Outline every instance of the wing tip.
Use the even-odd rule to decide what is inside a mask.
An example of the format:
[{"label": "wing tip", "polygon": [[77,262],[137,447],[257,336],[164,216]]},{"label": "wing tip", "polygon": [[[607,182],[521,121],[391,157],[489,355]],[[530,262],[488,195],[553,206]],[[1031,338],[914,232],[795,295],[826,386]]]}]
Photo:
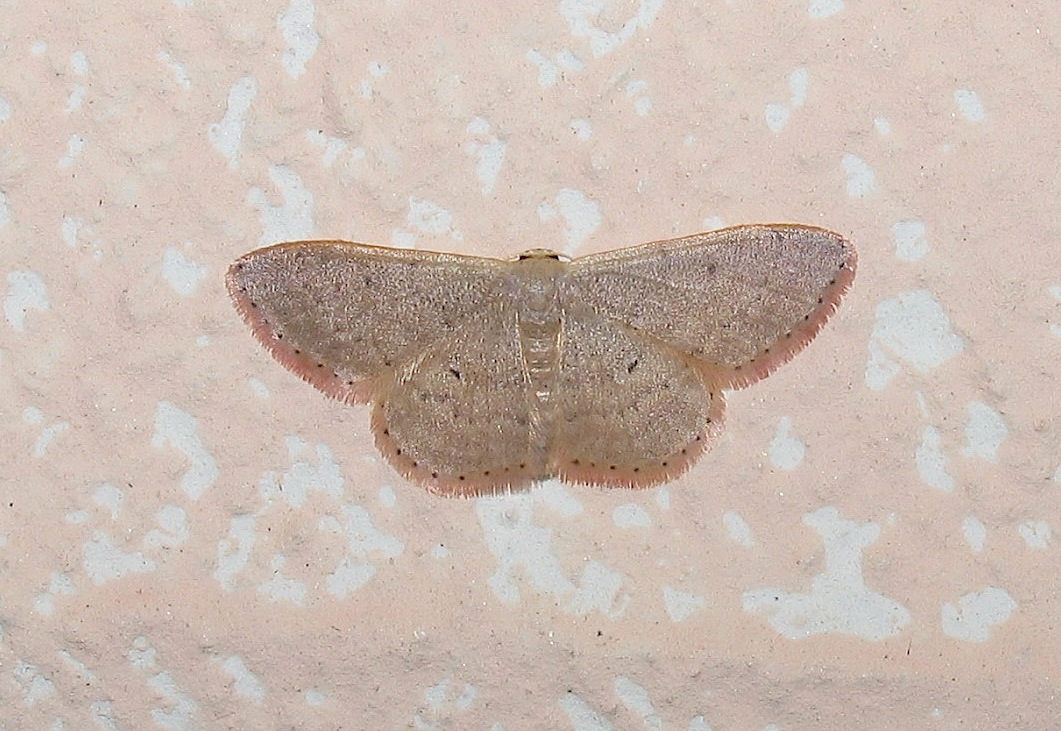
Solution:
[{"label": "wing tip", "polygon": [[[783,335],[780,347],[768,347],[746,363],[733,367],[724,387],[734,389],[745,388],[769,376],[805,349],[816,337],[839,308],[844,297],[853,285],[858,265],[858,254],[853,244],[844,236],[826,229],[818,229],[840,244],[840,260],[834,275],[819,297],[817,306],[807,315],[803,321]],[[804,226],[794,226],[798,228],[816,228]]]},{"label": "wing tip", "polygon": [[302,350],[285,342],[282,334],[273,327],[259,306],[251,297],[245,284],[239,280],[239,274],[243,267],[245,257],[233,263],[226,272],[225,283],[235,309],[251,331],[254,337],[277,362],[327,396],[348,404],[363,404],[369,401],[374,390],[371,380],[356,380],[346,379]]}]

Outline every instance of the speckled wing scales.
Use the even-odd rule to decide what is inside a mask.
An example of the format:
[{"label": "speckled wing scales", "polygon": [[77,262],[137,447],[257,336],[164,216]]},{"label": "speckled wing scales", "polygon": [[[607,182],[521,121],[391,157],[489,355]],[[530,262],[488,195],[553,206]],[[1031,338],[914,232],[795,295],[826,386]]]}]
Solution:
[{"label": "speckled wing scales", "polygon": [[[477,495],[517,489],[554,475],[571,482],[638,487],[664,482],[687,470],[721,428],[724,414],[723,388],[739,388],[761,379],[801,350],[826,322],[854,278],[856,252],[841,236],[813,227],[756,224],[584,257],[565,266],[549,253],[533,252],[512,262],[333,241],[292,242],[252,252],[233,263],[225,281],[240,313],[278,361],[325,393],[348,402],[373,402],[373,429],[380,451],[400,473],[439,494]],[[559,316],[558,350],[534,333],[548,331],[546,319]],[[557,315],[550,314],[549,291],[559,292]],[[527,362],[527,347],[534,354],[534,368]]]},{"label": "speckled wing scales", "polygon": [[423,356],[401,370],[392,383],[382,389],[373,414],[373,429],[380,450],[399,472],[439,494],[473,496],[526,488],[532,481],[548,477],[545,451],[532,440],[532,408],[515,319],[516,312],[501,301],[484,310],[471,326],[458,328],[450,337],[424,352]]},{"label": "speckled wing scales", "polygon": [[700,361],[716,387],[741,388],[764,378],[806,346],[833,313],[855,276],[856,252],[842,236],[816,227],[783,224],[742,226],[578,258],[572,263],[571,286],[580,300],[601,317],[660,340]]},{"label": "speckled wing scales", "polygon": [[699,457],[709,441],[721,428],[725,406],[720,393],[714,392],[704,380],[697,363],[678,350],[633,331],[619,323],[597,316],[571,301],[564,326],[560,364],[555,390],[555,429],[552,455],[553,471],[566,481],[627,487],[644,487],[670,480],[685,471]]},{"label": "speckled wing scales", "polygon": [[[438,341],[450,337],[460,323],[476,318],[499,287],[501,262],[449,254],[385,248],[339,241],[307,241],[286,243],[250,252],[232,264],[225,281],[237,308],[258,339],[280,363],[328,395],[349,402],[368,402],[389,374]],[[470,266],[476,270],[474,278],[462,275]]]}]

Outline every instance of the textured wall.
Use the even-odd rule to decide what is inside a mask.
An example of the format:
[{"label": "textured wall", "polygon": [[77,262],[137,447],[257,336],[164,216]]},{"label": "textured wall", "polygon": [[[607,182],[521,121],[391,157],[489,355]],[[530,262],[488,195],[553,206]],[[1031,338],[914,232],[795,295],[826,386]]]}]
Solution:
[{"label": "textured wall", "polygon": [[[1057,60],[1061,9],[1049,1],[976,6],[802,0],[797,2],[562,1],[534,6],[454,2],[74,2],[0,5],[0,462],[0,727],[56,729],[734,729],[1042,727],[1054,718],[1061,675],[1057,622],[1061,517],[1061,248]],[[664,487],[638,492],[540,486],[528,494],[477,500],[436,498],[396,476],[373,448],[366,409],[331,402],[274,363],[254,341],[227,300],[221,277],[231,260],[260,244],[319,236],[499,256],[541,246],[576,254],[755,221],[798,221],[844,231],[860,249],[859,275],[842,308],[809,349],[764,382],[730,395],[727,431],[692,471]]]}]

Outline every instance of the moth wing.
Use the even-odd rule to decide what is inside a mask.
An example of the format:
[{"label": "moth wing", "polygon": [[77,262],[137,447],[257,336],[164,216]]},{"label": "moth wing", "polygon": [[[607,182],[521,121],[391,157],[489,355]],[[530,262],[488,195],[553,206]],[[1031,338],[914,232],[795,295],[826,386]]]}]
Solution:
[{"label": "moth wing", "polygon": [[549,476],[540,428],[540,413],[530,397],[514,311],[503,300],[484,310],[485,316],[472,327],[461,327],[400,370],[375,401],[372,424],[378,448],[399,472],[438,494],[471,496],[525,489],[532,481]]},{"label": "moth wing", "polygon": [[303,241],[285,243],[253,251],[234,262],[226,274],[226,285],[236,307],[260,341],[280,363],[328,395],[349,402],[367,402],[385,376],[434,343],[452,336],[458,326],[480,316],[501,285],[503,261],[423,251],[391,249],[341,241]]},{"label": "moth wing", "polygon": [[583,257],[572,261],[568,297],[581,302],[603,318],[664,343],[702,362],[718,387],[741,388],[762,379],[803,349],[829,319],[854,279],[857,257],[854,247],[840,235],[817,227],[782,224],[742,226]]},{"label": "moth wing", "polygon": [[552,454],[553,472],[566,481],[629,487],[645,487],[663,482],[684,473],[721,429],[724,413],[724,398],[706,379],[698,363],[684,353],[605,318],[579,310],[573,303],[564,324],[560,362],[555,389],[555,435]]}]

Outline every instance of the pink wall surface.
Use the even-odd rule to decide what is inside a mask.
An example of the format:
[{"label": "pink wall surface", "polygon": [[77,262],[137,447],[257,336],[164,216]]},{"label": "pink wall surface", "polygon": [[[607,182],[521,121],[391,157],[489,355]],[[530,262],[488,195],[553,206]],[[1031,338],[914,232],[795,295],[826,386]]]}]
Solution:
[{"label": "pink wall surface", "polygon": [[[1059,147],[1061,8],[1055,3],[932,3],[560,0],[549,4],[171,0],[41,3],[0,3],[0,621],[0,727],[15,729],[647,729],[1052,728],[1061,694],[1061,547],[1061,241]],[[260,245],[313,236],[502,257],[536,246],[578,255],[740,223],[786,221],[819,225],[847,234],[859,249],[859,275],[839,312],[806,351],[767,380],[729,395],[728,427],[709,453],[677,481],[645,491],[575,488],[548,481],[527,493],[475,500],[438,498],[399,477],[373,448],[368,409],[331,402],[276,364],[253,339],[228,300],[222,277],[231,260]]]}]

